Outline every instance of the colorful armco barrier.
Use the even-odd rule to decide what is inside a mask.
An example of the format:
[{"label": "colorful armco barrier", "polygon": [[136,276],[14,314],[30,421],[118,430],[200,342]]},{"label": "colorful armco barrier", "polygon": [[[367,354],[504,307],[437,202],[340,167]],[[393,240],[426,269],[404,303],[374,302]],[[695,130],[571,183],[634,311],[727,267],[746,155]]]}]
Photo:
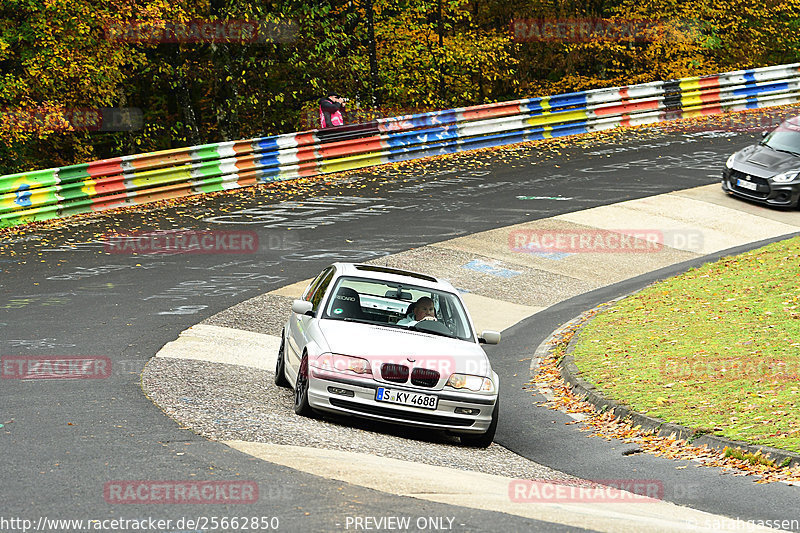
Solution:
[{"label": "colorful armco barrier", "polygon": [[341,171],[442,154],[689,117],[800,102],[800,63],[706,76],[587,91],[381,119],[369,123],[128,156],[51,169],[0,176],[0,226],[147,203],[153,201]]}]

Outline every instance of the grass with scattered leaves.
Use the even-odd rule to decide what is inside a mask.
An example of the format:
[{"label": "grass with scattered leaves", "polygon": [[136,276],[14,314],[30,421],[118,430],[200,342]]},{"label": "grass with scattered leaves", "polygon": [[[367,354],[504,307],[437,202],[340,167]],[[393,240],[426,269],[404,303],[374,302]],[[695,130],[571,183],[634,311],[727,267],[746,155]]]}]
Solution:
[{"label": "grass with scattered leaves", "polygon": [[598,386],[603,394],[648,415],[736,440],[800,452],[800,238],[792,238],[740,255],[726,258],[653,285],[619,302],[590,321],[580,333],[573,354],[584,378]]}]

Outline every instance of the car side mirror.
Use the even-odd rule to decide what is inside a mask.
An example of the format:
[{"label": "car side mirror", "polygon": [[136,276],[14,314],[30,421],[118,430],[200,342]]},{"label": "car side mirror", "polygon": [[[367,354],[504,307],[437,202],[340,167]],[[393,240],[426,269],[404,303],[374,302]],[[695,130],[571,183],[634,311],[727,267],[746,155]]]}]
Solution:
[{"label": "car side mirror", "polygon": [[501,334],[499,332],[487,330],[484,330],[479,338],[479,342],[485,344],[490,344],[495,345],[499,343],[501,338]]},{"label": "car side mirror", "polygon": [[767,136],[769,132],[767,131],[762,131],[761,134],[762,139],[766,137]]},{"label": "car side mirror", "polygon": [[293,300],[292,307],[292,311],[300,315],[305,315],[314,316],[313,311],[313,306],[312,302],[307,301],[297,299],[299,300]]}]

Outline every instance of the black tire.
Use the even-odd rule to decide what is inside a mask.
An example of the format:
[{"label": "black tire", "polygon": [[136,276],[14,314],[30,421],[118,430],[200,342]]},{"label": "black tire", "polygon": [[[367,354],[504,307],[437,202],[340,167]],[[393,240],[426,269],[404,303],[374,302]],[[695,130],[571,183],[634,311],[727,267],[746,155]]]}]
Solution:
[{"label": "black tire", "polygon": [[309,382],[308,369],[308,355],[304,353],[297,376],[295,388],[295,402],[294,407],[295,413],[301,416],[313,418],[315,414],[310,405],[308,399]]},{"label": "black tire", "polygon": [[278,353],[274,381],[275,385],[287,388],[291,386],[285,375],[285,357],[284,353],[285,349],[285,340],[282,332],[281,337],[281,344]]},{"label": "black tire", "polygon": [[496,433],[497,426],[499,415],[499,396],[495,404],[490,425],[486,432],[482,434],[472,435],[468,435],[464,434],[460,436],[461,443],[466,446],[480,448],[488,448],[492,443]]}]

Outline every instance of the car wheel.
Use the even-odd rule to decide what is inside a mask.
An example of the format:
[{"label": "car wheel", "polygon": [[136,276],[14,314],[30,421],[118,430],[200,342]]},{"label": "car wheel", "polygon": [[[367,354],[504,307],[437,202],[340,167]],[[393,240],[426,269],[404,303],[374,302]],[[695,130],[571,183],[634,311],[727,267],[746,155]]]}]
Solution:
[{"label": "car wheel", "polygon": [[282,333],[281,338],[281,344],[277,356],[276,368],[275,373],[274,382],[277,386],[284,387],[290,387],[290,384],[285,375],[285,360],[284,356],[285,346],[285,340]]},{"label": "car wheel", "polygon": [[311,407],[308,400],[309,381],[308,362],[308,356],[304,353],[297,376],[295,388],[295,402],[294,409],[296,414],[307,417],[314,417],[314,412]]},{"label": "car wheel", "polygon": [[477,435],[461,435],[460,438],[462,444],[467,446],[481,448],[486,448],[492,444],[496,432],[499,415],[499,396],[496,401],[490,425],[488,429],[485,433]]}]

